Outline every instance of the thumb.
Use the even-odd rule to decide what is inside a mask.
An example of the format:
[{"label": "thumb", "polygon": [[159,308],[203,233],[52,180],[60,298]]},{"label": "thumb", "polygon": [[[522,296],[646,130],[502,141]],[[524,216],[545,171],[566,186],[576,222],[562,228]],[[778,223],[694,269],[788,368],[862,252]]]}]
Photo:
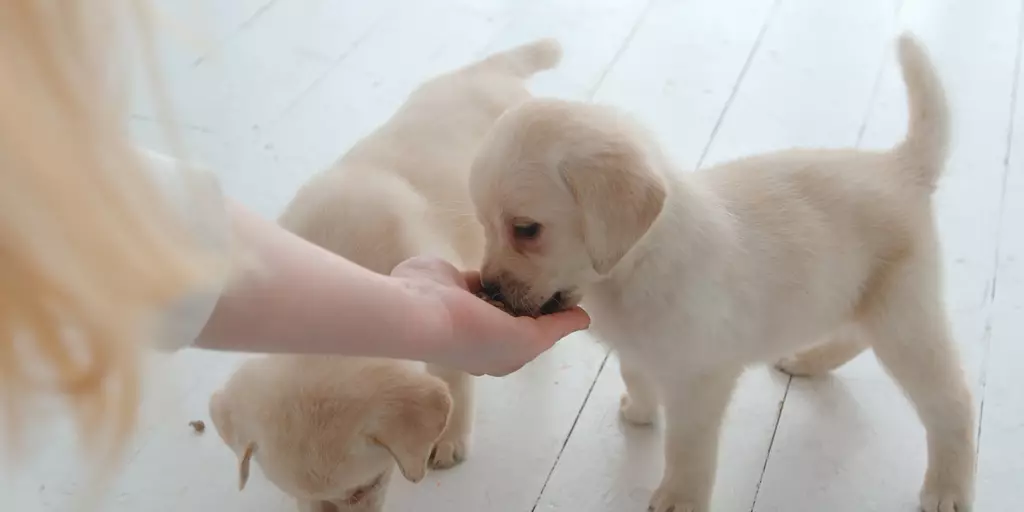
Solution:
[{"label": "thumb", "polygon": [[474,293],[479,292],[482,287],[481,275],[479,271],[463,271],[461,275],[469,292]]},{"label": "thumb", "polygon": [[505,367],[501,370],[495,371],[490,371],[485,374],[494,377],[503,377],[511,374],[516,372],[526,365],[524,364],[519,364],[509,367]]},{"label": "thumb", "polygon": [[535,320],[535,325],[541,335],[547,339],[554,338],[554,342],[568,335],[581,330],[587,329],[592,321],[589,316],[582,308],[576,307],[568,310],[548,315],[542,315]]},{"label": "thumb", "polygon": [[391,275],[396,277],[415,278],[425,278],[441,284],[456,285],[462,288],[466,288],[466,281],[458,270],[450,263],[440,258],[431,256],[417,256],[402,262],[392,270]]}]

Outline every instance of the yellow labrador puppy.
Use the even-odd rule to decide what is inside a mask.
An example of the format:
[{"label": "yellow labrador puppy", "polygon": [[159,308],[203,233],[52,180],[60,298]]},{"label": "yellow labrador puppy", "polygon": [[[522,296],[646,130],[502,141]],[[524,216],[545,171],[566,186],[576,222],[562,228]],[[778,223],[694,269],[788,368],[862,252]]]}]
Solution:
[{"label": "yellow labrador puppy", "polygon": [[837,367],[869,346],[910,397],[926,429],[929,459],[920,502],[925,512],[964,512],[972,501],[975,449],[972,399],[951,337],[943,304],[932,196],[946,159],[949,125],[945,93],[925,51],[908,35],[899,40],[899,56],[909,96],[910,123],[906,140],[890,151],[794,150],[746,158],[692,174],[678,173],[641,128],[623,114],[603,106],[539,99],[512,109],[496,123],[472,168],[470,186],[477,213],[487,232],[483,276],[491,293],[521,313],[543,313],[583,301],[593,319],[592,331],[619,353],[627,393],[620,404],[623,418],[638,425],[653,422],[659,403],[666,411],[665,473],[649,507],[656,512],[707,512],[715,475],[720,423],[739,374],[746,366],[799,354],[783,364],[797,373],[821,373]]},{"label": "yellow labrador puppy", "polygon": [[210,400],[210,414],[219,436],[239,457],[240,489],[245,487],[251,459],[257,461],[266,477],[284,492],[297,499],[299,512],[376,512],[381,510],[396,462],[404,478],[416,483],[425,476],[432,447],[446,427],[453,403],[446,384],[413,363],[378,359],[335,357],[265,356],[247,361]]},{"label": "yellow labrador puppy", "polygon": [[[473,422],[473,383],[468,373],[407,362],[339,357],[271,356],[247,362],[210,401],[211,416],[221,437],[242,458],[242,473],[247,476],[249,460],[255,460],[274,484],[298,499],[302,510],[379,511],[387,481],[396,460],[405,478],[415,482],[424,476],[429,460],[434,467],[447,468],[465,458]],[[468,194],[468,173],[473,156],[496,119],[508,109],[530,98],[525,82],[535,73],[556,66],[562,55],[558,42],[545,39],[500,53],[422,84],[387,123],[354,146],[338,163],[303,186],[279,220],[281,225],[306,239],[379,273],[388,273],[399,263],[416,255],[437,255],[463,268],[478,268],[482,254],[483,230],[475,220]]]}]

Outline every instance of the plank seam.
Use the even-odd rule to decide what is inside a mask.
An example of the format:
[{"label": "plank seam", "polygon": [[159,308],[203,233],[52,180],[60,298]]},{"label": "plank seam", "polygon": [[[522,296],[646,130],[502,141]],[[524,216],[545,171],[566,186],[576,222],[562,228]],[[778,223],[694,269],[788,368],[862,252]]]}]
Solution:
[{"label": "plank seam", "polygon": [[631,29],[624,39],[621,45],[586,95],[587,100],[592,100],[603,84],[610,72],[617,64],[646,20],[653,6],[653,1],[649,0],[633,25]]},{"label": "plank seam", "polygon": [[278,113],[274,116],[267,126],[275,126],[323,83],[350,57],[364,44],[369,37],[375,34],[379,28],[387,22],[395,20],[390,16],[398,10],[399,6],[396,2],[379,15],[362,34],[352,41],[349,47],[333,60],[325,70],[297,95]]},{"label": "plank seam", "polygon": [[[1006,137],[1006,147],[1003,160],[1003,170],[996,228],[996,244],[994,252],[991,282],[988,298],[989,311],[987,316],[984,334],[981,373],[979,385],[979,405],[976,429],[976,455],[981,454],[982,431],[985,409],[985,400],[992,339],[991,335],[996,308],[994,307],[997,297],[998,282],[1002,245],[1002,236],[1004,231],[1007,188],[1011,161],[1013,157],[1013,141],[1016,125],[1016,114],[1021,71],[1022,49],[1024,45],[1024,0],[1021,1],[1018,16],[1017,50],[1014,64],[1012,86],[1009,105],[1010,116]],[[976,456],[976,467],[979,460]]]},{"label": "plank seam", "polygon": [[779,428],[787,399],[793,383],[793,377],[789,376],[784,393],[779,403],[773,430],[766,453],[763,466],[755,488],[754,498],[751,504],[750,512],[754,512],[759,495],[769,462],[771,453]]},{"label": "plank seam", "polygon": [[553,474],[556,469],[565,450],[586,407],[604,369],[610,356],[611,352],[607,351],[597,371],[573,421],[551,466],[538,493],[534,503],[530,510],[532,512],[536,512]]},{"label": "plank seam", "polygon": [[733,87],[717,119],[694,170],[700,169],[709,152],[726,117],[738,93],[748,71],[758,51],[772,21],[783,0],[775,0],[759,31],[757,36],[735,82]]},{"label": "plank seam", "polygon": [[278,0],[269,0],[262,5],[248,17],[244,20],[225,37],[211,48],[205,53],[194,60],[191,67],[194,69],[203,64],[210,56],[218,51],[226,45],[240,33],[252,27],[258,19],[276,4]]}]

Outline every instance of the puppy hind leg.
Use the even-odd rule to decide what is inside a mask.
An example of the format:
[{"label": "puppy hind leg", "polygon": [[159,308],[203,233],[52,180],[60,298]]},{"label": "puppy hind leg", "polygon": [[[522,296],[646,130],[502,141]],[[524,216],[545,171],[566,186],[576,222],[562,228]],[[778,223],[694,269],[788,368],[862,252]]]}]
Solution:
[{"label": "puppy hind leg", "polygon": [[778,370],[795,377],[814,377],[823,375],[842,366],[859,355],[870,346],[865,338],[863,330],[856,323],[841,328],[824,342],[801,351],[793,356],[779,360],[775,366]]},{"label": "puppy hind leg", "polygon": [[927,432],[928,466],[921,493],[921,509],[925,512],[967,512],[973,499],[975,460],[976,456],[974,406],[969,388],[948,325],[937,280],[937,266],[914,261],[892,270],[865,308],[864,327],[869,330],[877,358],[902,388],[912,403]]},{"label": "puppy hind leg", "polygon": [[442,380],[447,384],[452,397],[452,411],[446,429],[436,444],[430,461],[431,467],[438,469],[445,469],[453,467],[463,461],[467,457],[474,417],[474,387],[473,376],[464,372],[435,365],[427,365],[427,371]]}]

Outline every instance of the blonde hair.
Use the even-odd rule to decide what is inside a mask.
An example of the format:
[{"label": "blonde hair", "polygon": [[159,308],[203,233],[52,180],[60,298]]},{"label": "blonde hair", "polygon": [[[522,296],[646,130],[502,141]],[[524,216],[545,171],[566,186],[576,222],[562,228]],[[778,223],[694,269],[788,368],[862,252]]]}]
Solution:
[{"label": "blonde hair", "polygon": [[152,49],[145,37],[149,15],[144,4],[130,0],[7,0],[0,16],[0,325],[0,383],[6,432],[13,448],[28,422],[45,419],[36,405],[57,397],[73,414],[82,446],[89,446],[91,458],[113,463],[132,432],[138,409],[141,355],[156,311],[213,277],[208,257],[190,244],[183,228],[144,171],[141,157],[128,138],[124,85],[128,79],[125,48],[140,49],[151,58]]}]

